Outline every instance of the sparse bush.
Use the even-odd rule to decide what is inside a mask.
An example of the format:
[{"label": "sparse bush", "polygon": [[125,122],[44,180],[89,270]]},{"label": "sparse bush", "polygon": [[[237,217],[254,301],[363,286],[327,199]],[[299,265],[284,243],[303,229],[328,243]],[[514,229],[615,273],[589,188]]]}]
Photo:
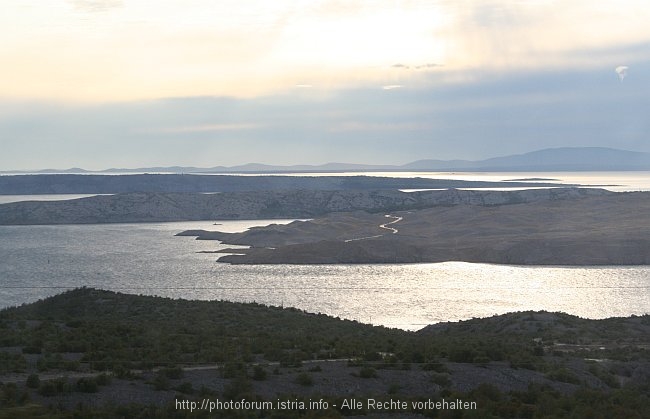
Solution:
[{"label": "sparse bush", "polygon": [[26,386],[30,388],[36,389],[39,387],[40,383],[40,379],[38,375],[33,373],[28,376],[28,377],[26,381]]},{"label": "sparse bush", "polygon": [[111,377],[104,373],[102,373],[96,377],[96,381],[98,385],[102,386],[109,385],[111,382]]},{"label": "sparse bush", "polygon": [[453,362],[460,363],[473,363],[474,359],[477,354],[473,349],[461,348],[455,348],[451,350],[449,356],[449,360]]},{"label": "sparse bush", "polygon": [[232,400],[244,398],[248,397],[252,387],[251,383],[246,377],[240,376],[231,380],[229,384],[225,386],[223,394],[227,400]]},{"label": "sparse bush", "polygon": [[443,364],[439,362],[429,362],[429,363],[422,365],[421,369],[425,371],[431,371],[440,372],[438,373],[446,372],[448,371],[447,367]]},{"label": "sparse bush", "polygon": [[167,377],[163,374],[157,374],[154,379],[153,383],[155,391],[162,391],[170,389],[169,385],[169,381]]},{"label": "sparse bush", "polygon": [[58,380],[43,381],[42,380],[38,390],[39,394],[46,397],[50,397],[71,392],[72,389],[69,383],[64,379],[56,379]]},{"label": "sparse bush", "polygon": [[392,395],[393,394],[397,394],[401,389],[401,385],[400,385],[397,383],[391,383],[388,388],[387,393]]},{"label": "sparse bush", "polygon": [[371,367],[362,367],[359,371],[359,377],[364,378],[376,378],[377,376],[377,370]]},{"label": "sparse bush", "polygon": [[[0,412],[4,410],[9,407],[20,406],[24,405],[29,399],[29,393],[25,390],[19,391],[17,386],[13,383],[5,384],[0,383]],[[11,417],[10,414],[3,416],[0,413],[0,417]]]},{"label": "sparse bush", "polygon": [[0,351],[0,373],[15,372],[22,372],[26,369],[27,365],[26,358],[21,354],[11,354],[4,352]]},{"label": "sparse bush", "polygon": [[304,372],[297,375],[295,380],[297,384],[299,384],[303,386],[312,386],[313,384],[313,379],[311,375],[305,372]]},{"label": "sparse bush", "polygon": [[362,366],[363,364],[363,360],[356,358],[355,359],[351,359],[347,361],[347,366],[349,367],[353,367]]},{"label": "sparse bush", "polygon": [[450,386],[452,382],[451,383],[450,375],[446,373],[433,373],[431,377],[432,382],[442,387],[446,387]]},{"label": "sparse bush", "polygon": [[183,382],[183,383],[176,387],[175,390],[185,394],[193,394],[194,390],[191,382]]},{"label": "sparse bush", "polygon": [[84,377],[79,379],[78,379],[76,383],[76,387],[77,391],[87,393],[96,393],[98,390],[98,385],[96,380],[92,377]]},{"label": "sparse bush", "polygon": [[183,369],[180,367],[176,366],[174,367],[162,368],[161,373],[165,375],[168,379],[179,379],[183,377]]},{"label": "sparse bush", "polygon": [[222,377],[229,379],[237,377],[246,375],[246,369],[244,364],[240,362],[229,362],[224,364],[223,368],[221,369],[222,373]]},{"label": "sparse bush", "polygon": [[27,354],[41,354],[42,352],[42,344],[37,342],[24,346],[22,349],[22,353]]},{"label": "sparse bush", "polygon": [[262,366],[258,365],[255,365],[253,369],[253,376],[252,378],[257,381],[263,381],[267,379],[267,372]]},{"label": "sparse bush", "polygon": [[612,388],[620,388],[620,384],[616,377],[609,371],[606,370],[599,365],[593,363],[589,368],[590,373],[598,378],[607,385]]},{"label": "sparse bush", "polygon": [[569,370],[563,367],[552,370],[546,374],[546,377],[552,380],[562,382],[575,384],[579,384],[580,382],[579,378]]}]

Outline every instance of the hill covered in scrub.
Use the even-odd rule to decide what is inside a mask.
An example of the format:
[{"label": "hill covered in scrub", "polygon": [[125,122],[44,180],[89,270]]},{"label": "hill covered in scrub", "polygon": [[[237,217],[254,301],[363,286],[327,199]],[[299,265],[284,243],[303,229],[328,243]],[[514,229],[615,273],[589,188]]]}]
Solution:
[{"label": "hill covered in scrub", "polygon": [[[344,399],[420,401],[460,400],[477,403],[478,411],[464,413],[488,417],[584,417],[594,412],[609,417],[647,417],[650,398],[650,317],[640,317],[587,320],[559,313],[535,312],[513,313],[491,318],[433,325],[417,332],[388,329],[286,308],[215,301],[190,301],[130,295],[92,289],[76,289],[32,304],[0,310],[0,418],[20,414],[68,417],[75,415],[131,416],[143,412],[160,417],[174,417],[179,413],[175,400],[281,400],[304,401],[325,399],[331,408],[318,412],[302,409],[282,412],[284,417],[339,417],[345,415],[378,413],[364,405],[363,410],[340,409]],[[413,417],[450,417],[460,412],[431,409],[410,409],[399,413]],[[247,417],[262,414],[256,411],[219,412],[223,417]],[[193,412],[200,417],[208,417],[208,412]]]}]

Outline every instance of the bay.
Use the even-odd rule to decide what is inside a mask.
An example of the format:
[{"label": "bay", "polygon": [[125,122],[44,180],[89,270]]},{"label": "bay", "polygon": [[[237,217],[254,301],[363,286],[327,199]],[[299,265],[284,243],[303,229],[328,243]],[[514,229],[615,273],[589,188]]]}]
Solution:
[{"label": "bay", "polygon": [[588,318],[639,315],[650,312],[650,266],[563,267],[511,266],[452,262],[432,264],[362,265],[231,265],[216,262],[219,254],[205,253],[228,247],[214,241],[200,241],[190,237],[175,237],[176,233],[189,229],[241,231],[252,226],[287,222],[291,220],[256,220],[250,221],[192,222],[133,224],[36,226],[0,226],[0,308],[27,303],[77,287],[93,287],[129,293],[190,299],[252,302],[296,308],[369,323],[414,330],[432,323],[490,316],[514,311],[533,310],[560,311]]}]

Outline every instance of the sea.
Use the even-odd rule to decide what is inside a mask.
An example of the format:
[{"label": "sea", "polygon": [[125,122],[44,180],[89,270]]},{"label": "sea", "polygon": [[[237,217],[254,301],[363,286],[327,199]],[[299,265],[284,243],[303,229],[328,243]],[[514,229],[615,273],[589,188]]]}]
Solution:
[{"label": "sea", "polygon": [[[295,307],[309,312],[326,314],[355,321],[415,331],[429,324],[496,315],[516,311],[536,310],[559,311],[587,318],[639,315],[650,313],[650,266],[516,266],[455,262],[416,264],[288,265],[229,265],[216,261],[222,254],[213,252],[221,249],[238,247],[174,235],[184,230],[197,229],[233,232],[256,226],[290,222],[294,220],[212,220],[193,222],[35,226],[0,226],[0,308],[21,305],[79,287],[92,287],[128,293],[186,299],[255,302],[274,306]],[[554,179],[562,182],[592,185],[610,185],[605,188],[619,191],[650,190],[650,172],[582,173],[519,173],[447,174],[443,178],[455,177],[470,180]],[[39,200],[42,196],[22,196],[20,200]],[[51,199],[72,198],[55,196]]]}]

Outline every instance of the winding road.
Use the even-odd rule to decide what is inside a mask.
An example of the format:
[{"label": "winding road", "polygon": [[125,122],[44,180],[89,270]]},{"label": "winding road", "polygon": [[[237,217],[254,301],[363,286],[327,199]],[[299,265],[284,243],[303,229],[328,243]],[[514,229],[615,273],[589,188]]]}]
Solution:
[{"label": "winding road", "polygon": [[[379,229],[380,228],[391,231],[393,235],[398,233],[398,229],[388,226],[403,220],[403,217],[395,216],[386,213],[385,217],[394,219],[392,221],[379,225]],[[384,236],[384,234],[376,235],[358,238],[350,239],[345,240],[344,242],[350,242],[370,239],[377,238]]]},{"label": "winding road", "polygon": [[388,227],[389,225],[394,224],[404,219],[402,218],[404,217],[395,216],[388,214],[384,216],[388,218],[393,218],[393,221],[391,221],[387,223],[382,224],[378,227],[392,231],[393,235],[398,233],[398,229],[392,227]]}]

